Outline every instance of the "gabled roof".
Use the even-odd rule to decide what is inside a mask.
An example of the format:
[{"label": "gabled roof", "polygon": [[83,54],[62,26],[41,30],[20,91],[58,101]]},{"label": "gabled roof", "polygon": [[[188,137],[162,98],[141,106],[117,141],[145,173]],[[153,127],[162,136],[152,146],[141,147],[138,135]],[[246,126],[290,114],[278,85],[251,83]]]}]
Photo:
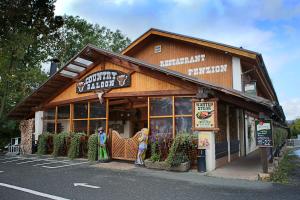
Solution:
[{"label": "gabled roof", "polygon": [[[241,99],[245,101],[254,103],[264,107],[269,110],[273,110],[274,103],[268,100],[261,97],[255,97],[238,91],[233,89],[225,88],[221,86],[180,73],[169,69],[146,63],[138,59],[115,53],[102,49],[98,48],[94,45],[88,44],[76,55],[58,71],[36,90],[30,95],[18,104],[8,115],[10,118],[21,119],[30,117],[33,113],[33,109],[47,102],[65,89],[78,78],[94,66],[98,64],[99,60],[106,58],[116,58],[129,63],[135,65],[157,71],[163,74],[199,85],[199,87],[205,87],[219,92],[225,95],[229,95],[235,98]],[[72,76],[69,72],[71,65],[76,65],[85,69],[80,72],[73,72]],[[78,62],[81,60],[83,62]],[[89,64],[86,62],[89,61]]]},{"label": "gabled roof", "polygon": [[189,36],[181,34],[169,32],[167,31],[154,28],[150,29],[135,40],[121,52],[121,54],[126,55],[133,49],[143,41],[147,38],[154,35],[159,36],[175,39],[181,41],[187,42],[215,49],[220,50],[234,54],[252,59],[256,59],[256,57],[259,53],[245,49],[236,47],[229,45],[211,41],[194,37]]},{"label": "gabled roof", "polygon": [[121,52],[121,54],[130,56],[130,52],[140,45],[149,38],[153,36],[157,36],[174,39],[176,40],[185,42],[206,47],[217,50],[219,50],[230,53],[237,56],[246,58],[254,60],[258,63],[258,71],[264,76],[269,87],[269,88],[278,104],[278,98],[271,80],[269,76],[266,68],[261,54],[257,52],[225,44],[207,40],[176,33],[154,28],[151,28],[135,40]]}]

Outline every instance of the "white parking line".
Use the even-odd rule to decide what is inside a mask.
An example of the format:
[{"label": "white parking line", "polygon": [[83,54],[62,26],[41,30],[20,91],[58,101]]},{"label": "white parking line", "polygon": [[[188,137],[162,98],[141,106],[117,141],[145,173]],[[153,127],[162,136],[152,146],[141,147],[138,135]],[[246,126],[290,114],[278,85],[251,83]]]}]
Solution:
[{"label": "white parking line", "polygon": [[0,171],[0,173],[3,173],[5,171]]},{"label": "white parking line", "polygon": [[19,162],[18,161],[26,160],[26,158],[21,159],[20,157],[19,159],[13,160],[11,160],[3,162],[1,163],[6,163],[17,162],[15,161]]},{"label": "white parking line", "polygon": [[34,162],[45,161],[49,160],[50,161],[54,159],[52,158],[50,159],[34,159],[29,161],[19,162],[21,163],[16,163],[17,165],[21,164],[30,163]]},{"label": "white parking line", "polygon": [[5,160],[9,160],[19,158],[21,157],[8,157],[6,158],[0,159],[0,161]]},{"label": "white parking line", "polygon": [[54,161],[50,161],[46,163],[41,163],[33,165],[33,166],[37,166],[46,165],[60,163],[65,163],[66,164],[70,162],[70,160],[64,160],[58,161],[52,160]]},{"label": "white parking line", "polygon": [[65,167],[69,166],[73,166],[87,163],[89,162],[81,162],[79,163],[75,163],[67,165],[55,166],[54,167],[50,166],[43,166],[41,167],[52,169]]},{"label": "white parking line", "polygon": [[0,187],[1,186],[17,190],[32,194],[34,195],[43,197],[55,200],[70,200],[65,198],[52,195],[40,192],[29,189],[24,188],[16,186],[3,183],[0,183]]}]

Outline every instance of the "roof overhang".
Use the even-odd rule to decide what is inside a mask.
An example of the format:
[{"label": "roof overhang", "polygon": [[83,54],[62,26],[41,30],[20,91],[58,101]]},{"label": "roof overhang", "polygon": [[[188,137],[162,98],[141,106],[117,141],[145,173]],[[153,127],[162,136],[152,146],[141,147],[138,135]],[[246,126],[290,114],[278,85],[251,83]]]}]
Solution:
[{"label": "roof overhang", "polygon": [[88,72],[91,69],[102,61],[115,59],[121,62],[127,62],[131,66],[136,67],[143,67],[163,74],[169,77],[171,76],[175,79],[179,79],[194,84],[198,87],[204,87],[215,91],[221,95],[225,95],[244,102],[259,106],[265,110],[273,111],[274,103],[264,98],[251,96],[233,89],[227,88],[202,80],[165,68],[160,67],[156,65],[149,64],[137,59],[105,50],[96,47],[92,45],[88,44],[66,64],[53,75],[35,91],[17,105],[15,107],[8,115],[10,118],[19,119],[25,119],[33,115],[33,112],[40,109],[58,94],[64,90],[78,79]]}]

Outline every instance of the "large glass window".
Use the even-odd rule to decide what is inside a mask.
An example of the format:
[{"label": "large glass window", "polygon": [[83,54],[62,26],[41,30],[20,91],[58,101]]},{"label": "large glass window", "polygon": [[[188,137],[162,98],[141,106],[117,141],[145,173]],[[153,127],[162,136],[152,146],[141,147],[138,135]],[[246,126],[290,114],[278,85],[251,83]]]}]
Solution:
[{"label": "large glass window", "polygon": [[74,120],[74,132],[82,132],[87,133],[87,120]]},{"label": "large glass window", "polygon": [[74,106],[74,119],[77,119],[88,118],[88,103],[75,103]]},{"label": "large glass window", "polygon": [[151,119],[150,127],[152,136],[153,135],[160,134],[172,134],[173,132],[172,118],[158,118],[154,119]]},{"label": "large glass window", "polygon": [[100,127],[102,127],[105,131],[106,124],[106,120],[104,119],[102,120],[90,120],[89,133],[90,134],[97,133],[97,129]]},{"label": "large glass window", "polygon": [[175,114],[178,115],[191,115],[192,113],[192,98],[190,97],[175,97]]},{"label": "large glass window", "polygon": [[192,117],[176,117],[175,124],[176,130],[176,134],[188,133],[191,134],[192,132]]},{"label": "large glass window", "polygon": [[54,133],[55,131],[55,115],[56,109],[54,108],[49,108],[48,110],[44,111],[43,122],[43,132],[47,132]]},{"label": "large glass window", "polygon": [[57,133],[64,132],[69,132],[70,128],[70,105],[66,105],[62,106],[58,106],[57,110]]},{"label": "large glass window", "polygon": [[172,115],[172,98],[170,97],[165,97],[161,98],[150,98],[150,115],[153,116],[163,116]]},{"label": "large glass window", "polygon": [[90,118],[105,118],[106,116],[106,107],[104,103],[102,104],[99,102],[91,102],[90,105]]}]

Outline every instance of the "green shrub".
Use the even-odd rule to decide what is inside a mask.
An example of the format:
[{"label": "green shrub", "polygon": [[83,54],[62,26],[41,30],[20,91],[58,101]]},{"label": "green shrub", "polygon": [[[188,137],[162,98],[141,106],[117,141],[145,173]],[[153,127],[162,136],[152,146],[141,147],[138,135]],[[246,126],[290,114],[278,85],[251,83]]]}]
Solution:
[{"label": "green shrub", "polygon": [[297,159],[295,155],[289,153],[291,152],[289,151],[287,152],[286,152],[279,164],[279,165],[271,176],[271,180],[274,182],[286,184],[289,183],[289,179],[291,175],[291,172],[297,167],[294,161],[296,159]]},{"label": "green shrub", "polygon": [[48,139],[51,134],[49,133],[41,133],[43,134],[39,135],[38,140],[38,149],[37,154],[39,155],[43,155],[47,154],[47,143]]},{"label": "green shrub", "polygon": [[194,148],[193,142],[193,138],[191,135],[187,134],[178,134],[174,140],[170,149],[168,156],[166,160],[168,164],[172,167],[174,167],[179,165],[182,163],[190,161],[188,156],[190,151]]},{"label": "green shrub", "polygon": [[71,159],[78,158],[80,153],[80,138],[86,134],[82,133],[73,133],[71,136],[71,140],[70,147],[68,151],[68,157]]},{"label": "green shrub", "polygon": [[55,134],[53,137],[53,151],[52,155],[55,157],[63,155],[62,154],[63,149],[66,142],[65,143],[66,138],[70,135],[69,134],[65,132],[63,133]]},{"label": "green shrub", "polygon": [[161,157],[161,153],[159,152],[158,145],[158,141],[155,141],[151,143],[151,155],[150,159],[153,163],[154,162],[160,161]]},{"label": "green shrub", "polygon": [[274,145],[275,148],[281,146],[285,141],[287,139],[288,133],[287,129],[282,128],[278,127],[274,127],[273,133]]},{"label": "green shrub", "polygon": [[96,133],[91,135],[90,136],[88,140],[88,160],[92,161],[96,161],[97,159],[98,143],[98,136]]}]

